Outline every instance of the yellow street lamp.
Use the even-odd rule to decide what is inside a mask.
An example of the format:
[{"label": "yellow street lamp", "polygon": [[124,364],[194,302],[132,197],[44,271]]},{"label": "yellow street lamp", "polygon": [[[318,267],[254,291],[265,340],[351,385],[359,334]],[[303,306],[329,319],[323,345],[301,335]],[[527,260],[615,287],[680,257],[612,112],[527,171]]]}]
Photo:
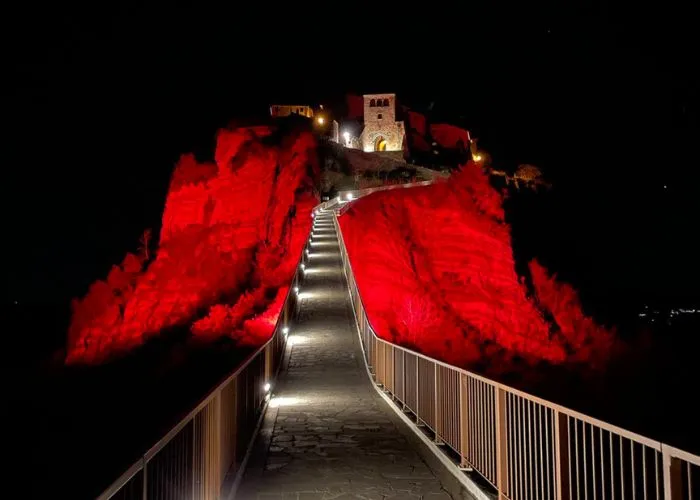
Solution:
[{"label": "yellow street lamp", "polygon": [[473,159],[475,162],[479,162],[482,161],[483,158],[481,154],[478,153],[473,155]]},{"label": "yellow street lamp", "polygon": [[324,125],[325,121],[325,118],[323,116],[319,116],[318,115],[317,120],[318,125]]}]

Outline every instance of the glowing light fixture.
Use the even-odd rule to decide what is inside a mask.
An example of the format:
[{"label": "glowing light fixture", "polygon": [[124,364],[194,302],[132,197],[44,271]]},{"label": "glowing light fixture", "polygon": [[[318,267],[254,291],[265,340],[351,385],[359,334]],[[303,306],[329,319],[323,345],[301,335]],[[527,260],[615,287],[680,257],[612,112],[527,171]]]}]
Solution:
[{"label": "glowing light fixture", "polygon": [[270,407],[275,408],[282,406],[291,406],[304,403],[304,401],[298,398],[294,397],[274,397],[270,403]]},{"label": "glowing light fixture", "polygon": [[265,383],[264,387],[264,391],[267,392],[269,392],[271,387],[270,383]]},{"label": "glowing light fixture", "polygon": [[473,157],[474,161],[478,162],[482,161],[483,158],[482,155],[477,153]]},{"label": "glowing light fixture", "polygon": [[349,193],[346,195],[346,199],[349,201],[353,199],[353,195],[352,193]]},{"label": "glowing light fixture", "polygon": [[300,335],[293,335],[288,338],[288,342],[290,346],[305,344],[306,344],[308,340],[307,337]]},{"label": "glowing light fixture", "polygon": [[290,331],[289,327],[285,327],[287,326],[283,327],[282,332],[284,335],[288,335],[289,331]]},{"label": "glowing light fixture", "polygon": [[319,116],[317,119],[317,123],[320,125],[323,125],[325,122],[325,120],[323,116]]},{"label": "glowing light fixture", "polygon": [[305,265],[303,262],[300,266],[302,270],[304,270],[306,266]]},{"label": "glowing light fixture", "polygon": [[294,291],[297,295],[299,292],[299,287],[297,286],[294,287]]}]

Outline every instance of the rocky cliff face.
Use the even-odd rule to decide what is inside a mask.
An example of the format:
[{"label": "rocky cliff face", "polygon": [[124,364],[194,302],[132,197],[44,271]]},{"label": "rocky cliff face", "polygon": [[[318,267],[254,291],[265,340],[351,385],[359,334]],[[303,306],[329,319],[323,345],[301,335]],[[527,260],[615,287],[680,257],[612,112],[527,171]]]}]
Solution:
[{"label": "rocky cliff face", "polygon": [[491,187],[486,176],[477,165],[470,162],[448,180],[426,187],[378,192],[355,201],[341,218],[340,222],[360,290],[371,321],[378,335],[454,364],[467,367],[481,366],[492,372],[507,371],[513,359],[560,364],[584,362],[590,366],[603,366],[613,347],[615,333],[597,325],[583,314],[575,290],[568,285],[559,283],[536,261],[531,261],[527,276],[517,275],[509,228],[504,219],[502,195]]},{"label": "rocky cliff face", "polygon": [[260,343],[271,334],[311,223],[310,211],[317,201],[313,192],[319,175],[314,137],[308,132],[281,133],[268,126],[219,131],[214,163],[199,164],[192,154],[183,156],[174,171],[165,206],[158,248],[153,256],[128,254],[120,265],[114,266],[106,279],[94,282],[85,297],[73,301],[73,315],[68,337],[67,363],[96,363],[133,349],[172,326],[188,326],[196,337],[210,339],[223,335],[232,336],[245,343]]}]

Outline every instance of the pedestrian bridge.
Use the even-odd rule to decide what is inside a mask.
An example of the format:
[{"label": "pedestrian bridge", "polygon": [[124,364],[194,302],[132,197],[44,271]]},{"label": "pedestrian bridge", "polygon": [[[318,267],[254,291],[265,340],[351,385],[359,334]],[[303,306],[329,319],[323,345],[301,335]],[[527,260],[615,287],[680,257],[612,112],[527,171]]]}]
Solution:
[{"label": "pedestrian bridge", "polygon": [[338,199],[318,206],[313,228],[273,337],[222,383],[98,498],[103,499],[381,499],[502,498],[514,500],[565,499],[700,499],[700,457],[682,451],[376,338],[365,313],[335,216],[345,201],[372,191],[341,193]]}]

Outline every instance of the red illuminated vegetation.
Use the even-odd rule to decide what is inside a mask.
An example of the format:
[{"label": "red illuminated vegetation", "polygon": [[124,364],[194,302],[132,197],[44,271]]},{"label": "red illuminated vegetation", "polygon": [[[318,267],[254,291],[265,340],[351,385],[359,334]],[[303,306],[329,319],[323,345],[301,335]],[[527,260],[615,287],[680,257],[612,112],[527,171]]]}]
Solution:
[{"label": "red illuminated vegetation", "polygon": [[583,313],[576,292],[571,286],[558,282],[536,261],[530,262],[528,277],[516,274],[509,225],[504,221],[503,198],[489,183],[487,177],[475,163],[469,163],[447,181],[424,187],[377,192],[354,202],[340,218],[340,223],[361,294],[371,323],[380,337],[409,347],[452,364],[468,367],[479,364],[490,373],[507,371],[516,357],[531,363],[543,361],[555,364],[585,363],[594,368],[604,366],[614,347],[615,333],[597,325]]},{"label": "red illuminated vegetation", "polygon": [[187,326],[195,337],[208,340],[227,335],[242,344],[259,344],[270,336],[283,303],[311,223],[310,211],[317,202],[313,193],[318,177],[315,140],[308,131],[283,135],[268,126],[219,131],[214,163],[198,163],[193,155],[184,155],[175,168],[166,201],[158,247],[149,261],[147,251],[138,256],[128,253],[120,265],[113,267],[106,280],[94,281],[84,298],[73,300],[73,314],[68,337],[67,363],[96,363],[131,350],[170,327]]}]

